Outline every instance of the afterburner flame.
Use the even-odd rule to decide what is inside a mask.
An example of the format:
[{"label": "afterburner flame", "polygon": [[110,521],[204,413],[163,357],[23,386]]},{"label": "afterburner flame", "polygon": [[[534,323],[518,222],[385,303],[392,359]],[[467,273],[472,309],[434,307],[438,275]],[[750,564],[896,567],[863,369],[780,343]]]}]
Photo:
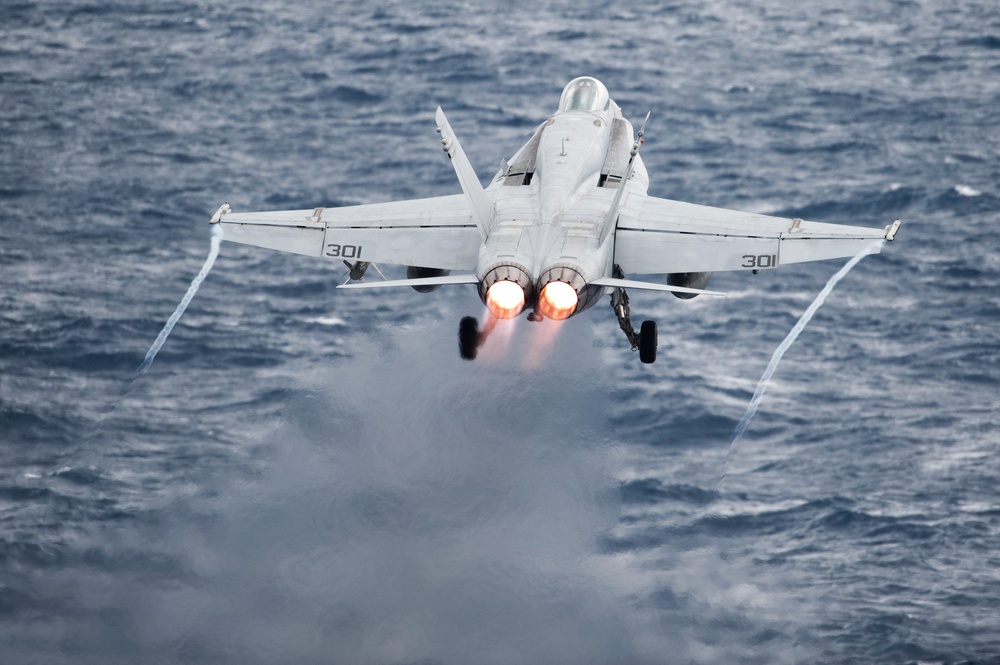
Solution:
[{"label": "afterburner flame", "polygon": [[568,283],[559,281],[548,282],[541,292],[539,302],[539,309],[544,316],[554,320],[564,320],[574,313],[578,303],[578,295],[575,289]]},{"label": "afterburner flame", "polygon": [[525,304],[525,294],[523,288],[515,282],[507,280],[501,280],[490,286],[487,292],[486,303],[490,312],[498,318],[506,319],[515,317],[521,312]]}]

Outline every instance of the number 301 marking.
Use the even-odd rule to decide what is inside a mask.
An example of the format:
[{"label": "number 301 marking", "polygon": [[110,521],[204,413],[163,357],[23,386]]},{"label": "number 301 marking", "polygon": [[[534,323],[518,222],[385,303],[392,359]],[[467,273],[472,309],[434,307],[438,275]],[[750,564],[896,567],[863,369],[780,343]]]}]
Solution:
[{"label": "number 301 marking", "polygon": [[777,264],[776,255],[747,255],[741,256],[744,262],[740,267],[756,269],[775,267]]},{"label": "number 301 marking", "polygon": [[360,259],[362,254],[362,246],[358,245],[327,244],[325,255],[329,257],[349,259],[354,258]]}]

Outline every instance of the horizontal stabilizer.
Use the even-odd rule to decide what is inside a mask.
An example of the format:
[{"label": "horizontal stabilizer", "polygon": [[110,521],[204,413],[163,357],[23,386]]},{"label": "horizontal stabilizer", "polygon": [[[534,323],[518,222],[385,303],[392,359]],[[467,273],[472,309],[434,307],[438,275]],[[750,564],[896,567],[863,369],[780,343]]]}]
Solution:
[{"label": "horizontal stabilizer", "polygon": [[590,282],[591,285],[606,287],[661,291],[699,295],[720,296],[725,298],[727,294],[722,292],[703,290],[657,283],[604,277]]},{"label": "horizontal stabilizer", "polygon": [[423,278],[364,282],[349,282],[336,287],[348,289],[379,288],[386,288],[410,286],[436,286],[458,284],[478,284],[479,280],[475,274],[458,274]]}]

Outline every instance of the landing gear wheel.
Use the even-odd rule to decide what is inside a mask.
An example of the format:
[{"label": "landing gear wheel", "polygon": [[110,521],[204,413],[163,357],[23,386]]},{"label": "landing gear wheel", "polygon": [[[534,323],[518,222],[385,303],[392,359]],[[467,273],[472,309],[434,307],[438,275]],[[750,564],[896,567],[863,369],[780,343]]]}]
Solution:
[{"label": "landing gear wheel", "polygon": [[460,356],[466,360],[472,360],[476,358],[480,339],[478,320],[474,317],[469,316],[461,318],[459,329],[459,342]]},{"label": "landing gear wheel", "polygon": [[639,352],[641,363],[650,364],[654,362],[656,358],[657,346],[657,327],[655,321],[647,320],[641,324],[639,335]]}]

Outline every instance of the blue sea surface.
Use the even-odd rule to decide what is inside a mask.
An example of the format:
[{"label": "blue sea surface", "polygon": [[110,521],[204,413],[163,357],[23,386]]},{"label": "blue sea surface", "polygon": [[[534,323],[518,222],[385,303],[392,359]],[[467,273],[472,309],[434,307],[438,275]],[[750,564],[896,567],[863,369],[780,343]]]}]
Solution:
[{"label": "blue sea surface", "polygon": [[[457,1],[295,2],[4,0],[0,13],[0,663],[1000,663],[1000,7],[995,2],[655,0],[637,6],[516,0],[497,7]],[[652,110],[643,150],[652,196],[873,228],[904,218],[896,241],[848,273],[785,356],[750,427],[727,460],[732,435],[776,346],[842,262],[799,264],[754,275],[716,273],[711,286],[731,297],[682,301],[665,294],[632,293],[633,316],[659,321],[660,356],[643,366],[603,305],[553,328],[517,321],[494,336],[474,363],[458,358],[457,321],[483,312],[474,287],[338,292],[343,266],[229,243],[147,374],[132,384],[137,367],[209,252],[209,216],[226,200],[237,211],[335,206],[458,193],[460,188],[434,134],[434,108],[441,103],[484,182],[555,108],[564,83],[581,74],[599,77],[633,123]]]}]

